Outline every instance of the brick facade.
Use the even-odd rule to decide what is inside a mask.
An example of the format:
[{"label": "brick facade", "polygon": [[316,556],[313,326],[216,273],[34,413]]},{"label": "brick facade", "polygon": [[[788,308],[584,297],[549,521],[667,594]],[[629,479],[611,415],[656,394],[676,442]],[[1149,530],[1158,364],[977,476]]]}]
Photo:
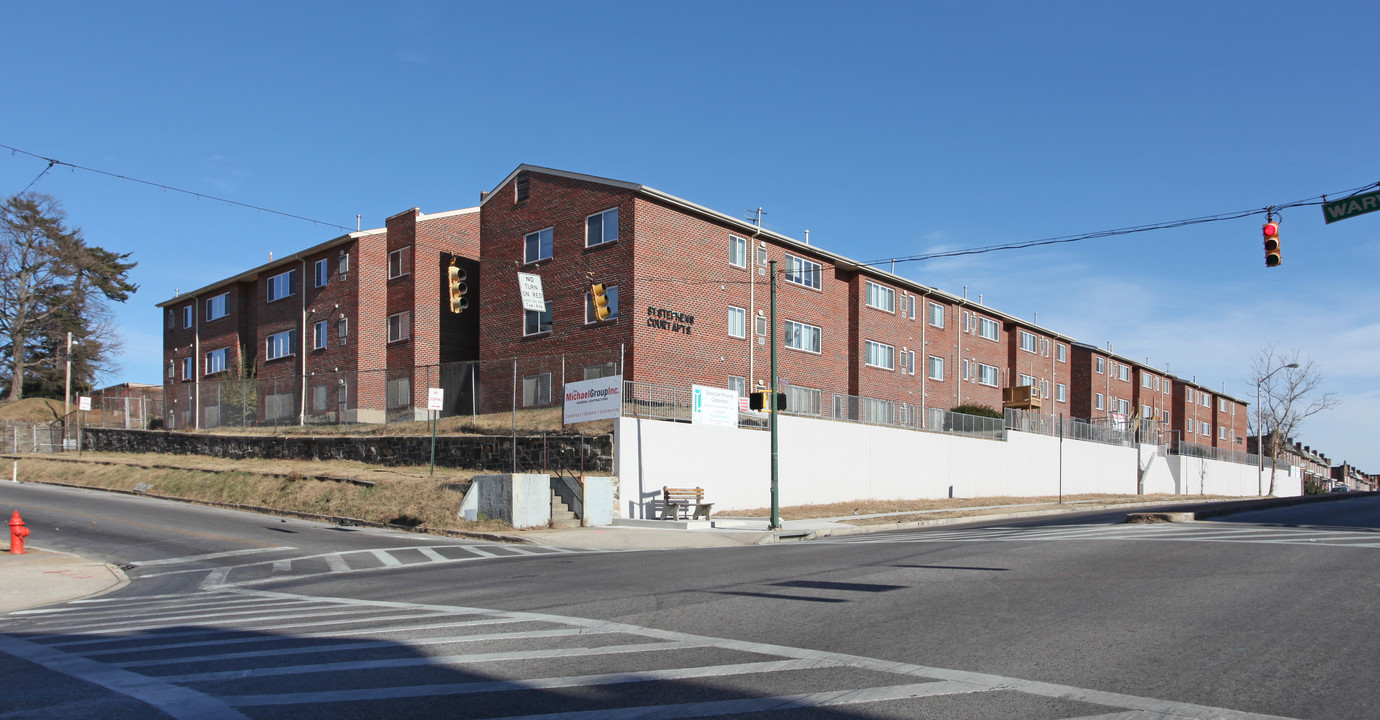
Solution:
[{"label": "brick facade", "polygon": [[[307,392],[294,400],[309,414],[336,403],[358,410],[357,420],[374,421],[390,410],[425,407],[428,378],[413,375],[413,368],[463,360],[510,362],[501,379],[492,368],[478,386],[484,409],[560,402],[533,390],[544,382],[553,389],[621,364],[625,380],[684,389],[693,384],[751,389],[770,383],[768,328],[771,262],[777,269],[777,380],[796,397],[828,404],[835,394],[877,399],[868,412],[895,412],[887,403],[946,409],[965,403],[1001,408],[1003,387],[1034,385],[1044,413],[1084,418],[1144,412],[1182,432],[1186,419],[1228,429],[1231,445],[1245,435],[1245,404],[1224,395],[1222,407],[1189,404],[1185,391],[1205,389],[986,306],[871,267],[641,185],[523,165],[482,197],[478,208],[427,215],[414,208],[388,218],[384,228],[349,234],[160,305],[174,317],[165,334],[165,361],[175,368],[167,386],[182,385],[180,359],[197,352],[199,369],[209,345],[243,346],[261,379],[306,377]],[[230,299],[226,317],[183,329],[181,307],[225,291]],[[522,308],[518,273],[537,275],[550,308],[549,325]],[[453,262],[466,272],[470,309],[457,315],[448,308],[447,270]],[[615,317],[597,322],[587,314],[591,283],[604,283],[615,302]],[[297,331],[294,351],[273,361],[265,357],[269,336],[291,330]],[[268,302],[269,278],[295,270],[294,293]],[[326,343],[317,348],[315,324],[325,320]],[[324,261],[328,282],[317,288],[316,263]],[[1218,443],[1217,431],[1194,442]]]}]

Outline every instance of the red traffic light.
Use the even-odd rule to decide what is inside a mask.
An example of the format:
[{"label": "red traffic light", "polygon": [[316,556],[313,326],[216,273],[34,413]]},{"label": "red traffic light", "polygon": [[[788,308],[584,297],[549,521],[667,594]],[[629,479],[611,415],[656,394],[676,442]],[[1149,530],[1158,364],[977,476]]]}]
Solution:
[{"label": "red traffic light", "polygon": [[1267,267],[1276,267],[1282,264],[1282,260],[1279,233],[1279,222],[1269,221],[1262,226],[1263,239],[1265,252],[1265,260]]}]

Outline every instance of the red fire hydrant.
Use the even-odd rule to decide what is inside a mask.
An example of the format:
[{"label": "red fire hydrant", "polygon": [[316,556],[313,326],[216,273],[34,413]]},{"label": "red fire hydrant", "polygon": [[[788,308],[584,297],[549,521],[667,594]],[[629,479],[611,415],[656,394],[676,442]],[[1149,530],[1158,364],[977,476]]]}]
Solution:
[{"label": "red fire hydrant", "polygon": [[26,527],[17,509],[8,523],[11,529],[10,554],[25,554],[24,539],[30,534],[30,530]]}]

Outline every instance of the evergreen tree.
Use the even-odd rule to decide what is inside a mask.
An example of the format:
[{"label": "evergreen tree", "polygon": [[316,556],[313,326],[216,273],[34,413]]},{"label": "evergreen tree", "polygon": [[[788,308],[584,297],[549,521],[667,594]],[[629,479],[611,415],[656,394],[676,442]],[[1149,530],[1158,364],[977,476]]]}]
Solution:
[{"label": "evergreen tree", "polygon": [[65,381],[67,332],[73,333],[72,380],[74,389],[90,389],[98,369],[108,366],[111,353],[119,345],[109,322],[109,301],[124,302],[137,288],[127,277],[134,265],[127,254],[120,254],[86,243],[79,228],[69,228],[59,202],[50,196],[28,193],[9,197],[0,206],[0,332],[8,367],[8,400],[18,400],[27,393],[61,397]]}]

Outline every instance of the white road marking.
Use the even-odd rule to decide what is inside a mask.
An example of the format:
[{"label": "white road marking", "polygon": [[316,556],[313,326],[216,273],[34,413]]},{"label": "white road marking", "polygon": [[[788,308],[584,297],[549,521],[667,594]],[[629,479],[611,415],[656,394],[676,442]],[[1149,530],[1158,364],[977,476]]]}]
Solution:
[{"label": "white road marking", "polygon": [[208,560],[274,552],[279,552],[296,550],[296,547],[284,546],[249,549],[211,553],[189,556],[142,561],[133,561],[132,564],[138,568],[192,563]]},{"label": "white road marking", "polygon": [[[664,720],[900,702],[936,696],[990,693],[1018,693],[1090,705],[1083,720],[1264,720],[1271,716],[1055,684],[794,647],[705,636],[593,619],[469,607],[305,596],[279,592],[231,590],[225,593],[273,602],[308,602],[310,619],[285,626],[266,616],[262,627],[244,618],[213,621],[213,627],[197,629],[195,641],[149,646],[145,635],[65,641],[46,645],[19,640],[0,649],[31,658],[30,646],[48,654],[47,666],[150,702],[176,703],[174,717],[241,717],[231,708],[368,701],[695,679],[742,678],[750,674],[785,673],[822,668],[845,668],[897,677],[896,684],[780,695],[735,697],[723,700],[595,709],[508,718],[503,720]],[[563,677],[502,677],[522,670],[512,664],[489,681],[319,690],[315,676],[405,668],[465,667],[475,663],[629,654],[624,664],[649,669]],[[175,683],[224,682],[223,689],[232,691],[237,680],[301,676],[279,694],[204,696]],[[243,643],[354,637],[381,634],[380,640],[248,650]],[[606,646],[549,647],[535,641],[588,634],[617,635]],[[131,668],[175,666],[199,663],[208,671],[159,677],[135,675]],[[459,628],[505,623],[535,624],[546,628],[458,635]],[[148,658],[149,650],[204,646],[212,652],[198,656]],[[335,624],[364,624],[368,630],[273,633],[285,627],[308,628]],[[69,655],[56,649],[59,644],[89,644],[95,642],[119,643],[118,647]],[[700,666],[676,667],[682,662],[704,661],[707,652],[752,657]],[[453,645],[472,648],[473,652],[429,655],[421,647]],[[91,657],[112,652],[141,659],[106,666]],[[215,604],[219,598],[203,594],[189,597],[189,614],[203,611],[196,603]],[[324,662],[281,665],[256,660],[304,658],[316,655]],[[415,649],[405,656],[371,658],[369,654],[385,648]],[[484,647],[490,641],[518,644],[516,649]],[[247,666],[240,669],[215,669],[222,661]],[[413,617],[424,620],[421,626],[398,624]],[[351,616],[343,620],[316,620],[343,613]],[[105,606],[112,617],[121,615],[119,606]],[[448,637],[424,631],[439,626]],[[153,636],[155,641],[177,634]],[[221,645],[231,652],[215,653]]]},{"label": "white road marking", "polygon": [[[396,567],[401,566],[404,564],[384,549],[376,549],[369,552],[385,567]],[[424,548],[427,550],[431,550],[431,548]],[[438,552],[436,555],[440,557]]]}]

